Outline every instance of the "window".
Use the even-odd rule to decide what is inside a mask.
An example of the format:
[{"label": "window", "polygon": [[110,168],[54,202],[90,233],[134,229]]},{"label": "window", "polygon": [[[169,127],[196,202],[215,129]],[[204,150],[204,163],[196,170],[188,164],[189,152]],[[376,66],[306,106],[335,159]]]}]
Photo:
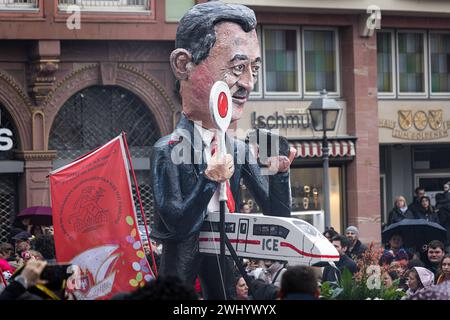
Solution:
[{"label": "window", "polygon": [[298,79],[298,52],[297,29],[264,28],[264,50],[265,88],[266,92],[282,92],[287,93],[298,92],[299,88]]},{"label": "window", "polygon": [[58,9],[61,11],[67,11],[70,6],[73,5],[79,6],[81,11],[85,11],[112,12],[118,11],[123,12],[129,12],[150,11],[151,5],[151,0],[76,0],[58,0]]},{"label": "window", "polygon": [[253,235],[256,236],[272,236],[281,237],[285,239],[289,233],[288,229],[282,226],[277,225],[259,224],[255,224],[253,227]]},{"label": "window", "polygon": [[304,75],[305,93],[312,93],[317,94],[325,88],[328,92],[337,92],[337,50],[335,32],[331,30],[304,30]]},{"label": "window", "polygon": [[38,0],[0,0],[0,10],[5,9],[10,9],[25,10],[34,8],[38,8],[39,4]]},{"label": "window", "polygon": [[378,83],[378,93],[387,93],[394,94],[393,68],[393,32],[377,32],[377,61]]},{"label": "window", "polygon": [[195,5],[195,1],[193,0],[166,0],[166,6],[165,4],[166,14],[166,21],[171,22],[178,22],[182,17],[189,9]]},{"label": "window", "polygon": [[431,83],[431,93],[450,93],[450,34],[440,33],[430,33],[430,49]]},{"label": "window", "polygon": [[397,44],[398,48],[398,72],[399,94],[405,93],[409,95],[426,94],[425,85],[426,81],[425,77],[426,73],[425,54],[425,32],[398,32]]},{"label": "window", "polygon": [[[219,222],[215,222],[205,221],[202,226],[201,229],[201,231],[206,232],[220,232],[220,226]],[[235,223],[227,222],[225,224],[225,233],[235,233]]]},{"label": "window", "polygon": [[253,97],[276,96],[293,97],[300,98],[319,95],[321,90],[326,89],[330,95],[338,96],[340,92],[339,69],[338,33],[337,29],[323,28],[303,28],[292,26],[262,26],[262,38],[263,72],[260,76],[259,81],[263,85],[255,85]]},{"label": "window", "polygon": [[[323,168],[291,168],[290,173],[292,201],[292,215],[296,215],[304,211],[319,210],[323,210]],[[329,174],[330,207],[331,217],[331,224],[336,230],[340,232],[342,226],[343,214],[343,190],[345,190],[343,185],[342,172],[340,167],[329,167]],[[324,226],[323,222],[317,223],[309,222],[320,229],[319,226]]]}]

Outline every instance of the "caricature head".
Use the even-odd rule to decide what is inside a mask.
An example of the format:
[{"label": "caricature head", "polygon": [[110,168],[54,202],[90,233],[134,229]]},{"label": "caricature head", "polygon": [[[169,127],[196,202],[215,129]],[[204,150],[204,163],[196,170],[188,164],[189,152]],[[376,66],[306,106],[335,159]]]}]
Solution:
[{"label": "caricature head", "polygon": [[256,19],[253,11],[243,5],[225,4],[219,1],[214,1],[196,5],[187,12],[180,21],[176,37],[175,49],[172,53],[170,59],[172,69],[180,85],[180,91],[184,114],[191,120],[201,122],[204,128],[214,128],[209,109],[209,97],[212,86],[217,81],[224,81],[230,89],[233,109],[231,121],[235,122],[241,117],[244,105],[247,100],[256,80],[261,63],[260,52],[256,31]]}]

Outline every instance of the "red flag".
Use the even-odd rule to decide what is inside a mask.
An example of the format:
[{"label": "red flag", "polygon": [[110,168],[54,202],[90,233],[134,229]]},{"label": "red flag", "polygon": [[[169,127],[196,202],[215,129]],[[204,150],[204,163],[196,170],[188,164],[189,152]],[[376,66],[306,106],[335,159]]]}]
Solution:
[{"label": "red flag", "polygon": [[57,261],[72,264],[78,267],[79,274],[73,293],[77,299],[107,299],[117,293],[131,291],[155,278],[146,258],[138,228],[129,175],[129,168],[125,156],[124,142],[121,135],[103,146],[66,166],[50,173],[50,185]]}]

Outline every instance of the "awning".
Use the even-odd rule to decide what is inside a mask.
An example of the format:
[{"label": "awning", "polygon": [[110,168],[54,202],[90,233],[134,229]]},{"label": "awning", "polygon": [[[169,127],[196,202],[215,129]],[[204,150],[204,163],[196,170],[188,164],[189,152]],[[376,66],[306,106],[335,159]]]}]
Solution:
[{"label": "awning", "polygon": [[[322,157],[322,141],[313,141],[309,140],[305,141],[298,141],[290,140],[289,145],[297,149],[296,157],[307,158]],[[328,140],[329,152],[329,157],[353,157],[356,155],[355,146],[355,142],[351,140]]]}]

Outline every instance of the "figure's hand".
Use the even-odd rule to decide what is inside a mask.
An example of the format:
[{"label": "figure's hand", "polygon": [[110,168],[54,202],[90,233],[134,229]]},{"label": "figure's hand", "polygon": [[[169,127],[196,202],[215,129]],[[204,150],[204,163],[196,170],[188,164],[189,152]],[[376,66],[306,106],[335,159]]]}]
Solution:
[{"label": "figure's hand", "polygon": [[205,174],[209,179],[220,183],[230,179],[234,172],[234,162],[233,158],[229,153],[224,157],[220,157],[217,152],[211,158],[205,171]]},{"label": "figure's hand", "polygon": [[47,282],[45,281],[40,279],[40,276],[47,264],[47,262],[45,261],[41,261],[33,259],[28,261],[25,266],[21,273],[21,275],[25,278],[26,278],[28,286],[29,287],[35,286],[37,284],[44,284]]},{"label": "figure's hand", "polygon": [[267,161],[267,165],[271,173],[276,174],[274,173],[286,172],[288,171],[290,166],[294,159],[297,152],[296,148],[290,147],[289,157],[283,156],[279,156],[269,157]]}]

